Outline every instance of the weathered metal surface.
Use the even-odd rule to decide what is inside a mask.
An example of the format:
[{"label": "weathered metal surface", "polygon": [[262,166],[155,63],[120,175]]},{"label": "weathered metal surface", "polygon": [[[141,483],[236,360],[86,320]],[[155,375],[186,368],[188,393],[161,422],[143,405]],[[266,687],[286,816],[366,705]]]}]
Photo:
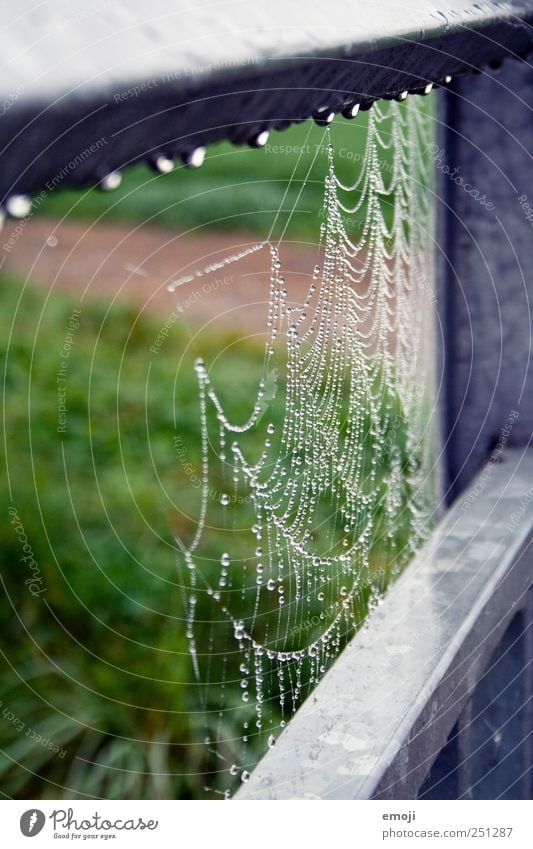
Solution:
[{"label": "weathered metal surface", "polygon": [[28,1],[8,7],[0,38],[4,66],[0,84],[4,106],[0,129],[0,198],[5,203],[12,194],[34,193],[53,184],[83,185],[139,161],[161,156],[187,158],[193,149],[226,138],[241,144],[254,139],[260,131],[274,127],[280,129],[314,114],[323,106],[337,113],[356,102],[367,107],[375,98],[392,97],[405,90],[418,91],[429,83],[440,83],[446,76],[466,73],[513,56],[524,55],[532,48],[533,1],[470,4],[462,0],[449,0],[441,7],[423,0],[408,8],[401,0],[383,7],[371,0],[335,0],[326,4],[304,0],[288,3],[278,0],[263,4],[232,0],[216,6],[209,2],[153,2],[96,0],[95,4],[54,0],[35,6]]},{"label": "weathered metal surface", "polygon": [[504,445],[529,445],[533,432],[533,370],[531,365],[533,237],[533,69],[526,63],[505,64],[498,75],[487,74],[470,81],[458,80],[449,92],[442,92],[441,130],[436,158],[439,178],[440,261],[439,292],[440,329],[443,346],[443,438],[449,499],[458,496],[467,503],[472,494],[472,479],[491,452]]},{"label": "weathered metal surface", "polygon": [[529,495],[533,478],[533,452],[507,451],[501,463],[493,464],[489,474],[479,478],[481,489],[466,511],[460,502],[453,505],[425,548],[391,590],[365,630],[359,632],[254,771],[249,782],[240,789],[238,799],[336,798],[414,798],[479,682],[511,619],[525,604],[532,577],[533,498]]},{"label": "weathered metal surface", "polygon": [[84,89],[117,87],[162,73],[175,73],[180,81],[203,79],[250,65],[268,67],[274,61],[295,61],[300,57],[346,55],[357,52],[369,52],[399,40],[420,41],[447,32],[457,32],[466,27],[489,25],[528,9],[529,3],[486,2],[475,4],[462,0],[447,0],[441,5],[431,0],[419,0],[411,5],[402,2],[379,4],[372,0],[334,0],[328,3],[275,0],[265,3],[237,0],[216,4],[208,0],[172,0],[152,0],[149,4],[141,0],[94,0],[51,0],[37,5],[33,0],[22,0],[4,9],[1,41],[4,66],[0,89],[5,94],[16,84],[47,99],[67,93],[79,86]]}]

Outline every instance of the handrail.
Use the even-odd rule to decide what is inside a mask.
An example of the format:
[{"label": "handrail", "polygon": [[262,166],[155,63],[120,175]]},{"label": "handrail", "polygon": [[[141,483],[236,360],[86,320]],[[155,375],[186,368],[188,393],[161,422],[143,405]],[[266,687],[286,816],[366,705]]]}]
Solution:
[{"label": "handrail", "polygon": [[343,798],[348,799],[388,798],[414,799],[483,674],[512,617],[526,604],[527,593],[533,581],[532,562],[533,518],[533,450],[512,449],[473,482],[472,491],[480,493],[465,512],[461,502],[453,505],[425,547],[396,583],[364,630],[358,633],[253,772],[249,782],[240,789],[237,799]]},{"label": "handrail", "polygon": [[461,0],[448,0],[443,8],[430,0],[418,0],[408,9],[402,0],[382,6],[372,0],[318,2],[273,0],[267,4],[229,0],[224,4],[176,2],[129,0],[100,0],[89,6],[81,1],[53,0],[34,9],[28,0],[9,9],[0,39],[5,65],[0,82],[3,110],[0,125],[0,198],[9,210],[11,195],[38,193],[60,175],[60,184],[79,186],[97,182],[109,189],[117,180],[105,178],[138,161],[156,163],[178,156],[187,164],[197,165],[203,157],[193,152],[221,139],[260,145],[270,128],[281,129],[313,115],[319,121],[341,112],[349,118],[357,108],[368,108],[376,98],[404,96],[404,91],[421,93],[458,75],[476,71],[511,57],[524,57],[533,48],[533,0],[472,3]]}]

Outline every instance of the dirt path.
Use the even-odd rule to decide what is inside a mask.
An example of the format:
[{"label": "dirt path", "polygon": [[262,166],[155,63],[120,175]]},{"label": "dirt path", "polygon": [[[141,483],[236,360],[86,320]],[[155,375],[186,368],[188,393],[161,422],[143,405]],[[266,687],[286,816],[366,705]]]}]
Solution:
[{"label": "dirt path", "polygon": [[[37,217],[26,221],[6,223],[0,241],[0,258],[4,257],[2,271],[30,280],[33,284],[60,289],[80,298],[98,296],[109,300],[115,297],[135,303],[139,309],[165,315],[180,307],[189,322],[203,324],[215,317],[226,326],[241,330],[264,331],[270,272],[270,256],[267,247],[214,273],[181,286],[171,295],[166,288],[171,281],[245,249],[258,241],[256,236],[242,233],[211,233],[200,236],[188,236],[155,227],[115,224],[92,225],[88,222],[59,222]],[[282,250],[283,267],[291,299],[297,303],[303,300],[318,253],[310,244],[284,243]]]}]

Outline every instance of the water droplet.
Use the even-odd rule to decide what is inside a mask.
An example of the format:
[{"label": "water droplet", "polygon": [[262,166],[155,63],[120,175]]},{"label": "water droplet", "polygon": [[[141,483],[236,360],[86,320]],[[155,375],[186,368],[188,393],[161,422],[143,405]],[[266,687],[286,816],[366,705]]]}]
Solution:
[{"label": "water droplet", "polygon": [[107,192],[112,191],[118,188],[122,181],[122,176],[120,172],[116,171],[111,172],[102,179],[99,185],[101,189]]},{"label": "water droplet", "polygon": [[254,136],[250,142],[250,145],[257,148],[265,146],[268,140],[269,136],[269,130],[263,130],[258,133]]},{"label": "water droplet", "polygon": [[347,108],[343,112],[343,116],[352,119],[356,117],[359,112],[359,104],[357,103]]},{"label": "water droplet", "polygon": [[5,204],[6,211],[14,218],[24,218],[31,212],[32,202],[31,198],[26,195],[20,195],[16,194],[10,196],[7,200]]},{"label": "water droplet", "polygon": [[167,174],[171,172],[174,167],[174,163],[172,159],[164,155],[158,155],[154,161],[154,167],[156,171],[163,174]]},{"label": "water droplet", "polygon": [[201,166],[204,162],[206,153],[206,148],[202,146],[196,148],[189,153],[185,155],[185,163],[188,167],[193,168],[197,168]]}]

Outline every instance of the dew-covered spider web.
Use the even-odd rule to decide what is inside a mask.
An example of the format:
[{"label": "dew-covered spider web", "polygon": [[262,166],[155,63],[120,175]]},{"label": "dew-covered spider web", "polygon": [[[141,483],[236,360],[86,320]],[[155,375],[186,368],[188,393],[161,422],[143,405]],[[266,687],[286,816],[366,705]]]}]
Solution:
[{"label": "dew-covered spider web", "polygon": [[[424,152],[432,140],[433,122],[417,97],[405,103],[379,102],[370,113],[365,148],[354,161],[353,178],[347,185],[336,176],[334,149],[327,134],[319,264],[309,270],[306,298],[295,307],[283,273],[283,240],[268,239],[248,250],[260,251],[271,271],[263,368],[246,417],[237,419],[229,412],[207,359],[197,359],[198,413],[201,424],[200,499],[194,534],[177,540],[189,650],[196,680],[194,709],[201,712],[207,761],[207,788],[228,796],[248,777],[259,755],[275,744],[287,721],[325,674],[354,633],[380,603],[388,584],[406,565],[427,536],[434,506],[434,448],[431,421],[433,398],[433,212],[431,162]],[[196,272],[204,276],[243,258],[237,254]],[[214,471],[225,489],[212,499]]]}]

